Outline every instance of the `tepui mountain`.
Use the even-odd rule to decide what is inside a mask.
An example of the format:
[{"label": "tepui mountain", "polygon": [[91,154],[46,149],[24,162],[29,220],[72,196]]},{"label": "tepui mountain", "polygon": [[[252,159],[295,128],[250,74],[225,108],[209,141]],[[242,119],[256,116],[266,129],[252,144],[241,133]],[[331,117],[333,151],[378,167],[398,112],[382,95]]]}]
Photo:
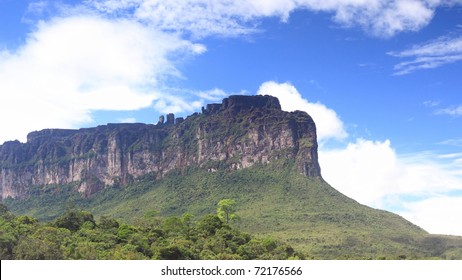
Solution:
[{"label": "tepui mountain", "polygon": [[193,165],[203,167],[210,171],[224,166],[228,169],[233,170],[249,167],[257,163],[265,164],[281,157],[295,159],[299,173],[312,177],[321,177],[317,154],[316,129],[312,119],[305,111],[288,112],[282,111],[278,99],[270,96],[229,96],[220,104],[209,104],[200,114],[196,113],[186,118],[174,118],[173,114],[169,114],[165,123],[162,115],[157,124],[111,124],[77,130],[49,129],[28,133],[26,144],[17,141],[7,142],[0,146],[0,197],[27,198],[30,186],[77,183],[77,190],[87,196],[107,187],[126,185],[138,177],[152,172],[156,178],[162,178],[171,170]]},{"label": "tepui mountain", "polygon": [[230,96],[219,103],[206,105],[200,113],[195,113],[185,118],[177,118],[171,113],[154,124],[108,124],[92,128],[72,129],[48,129],[29,133],[26,143],[10,141],[0,145],[0,193],[2,202],[17,213],[31,215],[43,220],[51,220],[60,215],[69,203],[93,212],[96,216],[111,216],[128,221],[133,221],[152,209],[163,216],[180,215],[187,212],[198,217],[215,212],[218,200],[229,198],[237,202],[240,219],[235,225],[251,233],[284,240],[301,250],[311,258],[331,259],[348,258],[396,258],[462,258],[462,238],[433,235],[395,214],[362,205],[340,193],[323,180],[318,160],[316,126],[312,118],[304,111],[287,112],[282,110],[278,99],[270,96]]}]

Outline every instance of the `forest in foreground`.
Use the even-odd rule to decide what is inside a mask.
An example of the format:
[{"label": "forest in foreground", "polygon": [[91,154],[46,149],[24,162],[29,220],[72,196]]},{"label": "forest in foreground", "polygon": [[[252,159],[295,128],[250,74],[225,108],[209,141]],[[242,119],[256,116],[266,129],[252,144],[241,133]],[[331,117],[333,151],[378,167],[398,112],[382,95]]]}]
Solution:
[{"label": "forest in foreground", "polygon": [[132,224],[123,223],[113,218],[102,216],[97,220],[88,212],[76,209],[69,209],[53,221],[45,223],[41,223],[36,219],[29,216],[17,216],[8,211],[6,205],[0,204],[0,259],[46,260],[75,259],[95,260],[99,259],[122,260],[141,260],[146,259],[169,260],[212,260],[216,259],[227,260],[274,259],[278,260],[291,259],[304,259],[303,255],[295,251],[291,246],[268,237],[264,238],[257,238],[234,228],[229,223],[230,217],[234,217],[229,204],[218,206],[217,214],[209,214],[195,221],[192,215],[187,213],[179,217],[159,218],[157,211],[150,211]]}]

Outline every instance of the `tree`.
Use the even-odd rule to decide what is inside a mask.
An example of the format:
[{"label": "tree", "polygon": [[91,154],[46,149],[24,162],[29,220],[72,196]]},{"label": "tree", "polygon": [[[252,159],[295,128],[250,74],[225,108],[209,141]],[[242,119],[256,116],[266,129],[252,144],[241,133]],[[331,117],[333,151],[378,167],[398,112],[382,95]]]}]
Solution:
[{"label": "tree", "polygon": [[39,228],[36,232],[31,235],[22,237],[18,240],[18,244],[14,249],[15,259],[37,260],[56,260],[64,258],[63,249],[73,242],[71,233],[68,229],[45,226]]},{"label": "tree", "polygon": [[217,216],[212,214],[208,214],[200,221],[199,222],[196,228],[200,234],[204,237],[211,236],[215,234],[217,230],[223,227],[223,221]]},{"label": "tree", "polygon": [[0,204],[0,217],[2,217],[9,213],[7,206],[1,203]]},{"label": "tree", "polygon": [[192,214],[188,213],[184,213],[182,216],[181,220],[184,226],[189,227],[191,226],[192,220],[194,216]]},{"label": "tree", "polygon": [[238,217],[234,212],[235,212],[235,207],[236,203],[234,200],[230,199],[224,199],[219,201],[217,211],[217,216],[223,221],[227,223],[229,223],[230,220],[235,219]]},{"label": "tree", "polygon": [[162,225],[162,228],[167,235],[170,236],[177,236],[183,233],[184,232],[183,228],[184,230],[183,224],[181,219],[177,217],[170,217],[166,219],[165,219]]},{"label": "tree", "polygon": [[16,231],[13,224],[10,222],[0,217],[0,259],[3,260],[12,259],[13,257],[13,249],[17,242]]},{"label": "tree", "polygon": [[6,205],[5,205],[1,203],[0,204],[0,218],[4,218],[6,220],[12,220],[14,216],[12,213],[10,213]]},{"label": "tree", "polygon": [[123,224],[119,226],[118,230],[117,235],[120,241],[125,242],[127,242],[129,238],[132,234],[136,232],[136,230],[132,226],[125,224]]},{"label": "tree", "polygon": [[119,227],[120,226],[117,220],[116,219],[105,216],[101,216],[99,220],[99,224],[98,225],[101,229],[105,230],[116,229],[116,231]]},{"label": "tree", "polygon": [[61,216],[56,219],[55,224],[56,227],[69,229],[69,230],[74,232],[79,230],[83,224],[87,221],[91,223],[92,223],[94,227],[96,224],[95,222],[92,214],[88,212],[77,210],[70,210],[65,213]]}]

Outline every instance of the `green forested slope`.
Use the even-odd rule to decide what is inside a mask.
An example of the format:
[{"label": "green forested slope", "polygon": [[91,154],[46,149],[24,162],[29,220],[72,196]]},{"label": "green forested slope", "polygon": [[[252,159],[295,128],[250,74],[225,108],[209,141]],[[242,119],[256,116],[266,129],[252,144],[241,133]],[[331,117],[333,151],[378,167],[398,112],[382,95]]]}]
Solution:
[{"label": "green forested slope", "polygon": [[37,189],[35,197],[24,201],[10,200],[4,201],[14,213],[30,215],[45,220],[53,219],[71,206],[84,209],[93,213],[97,216],[109,216],[125,222],[135,222],[147,212],[156,211],[161,217],[178,216],[188,212],[197,217],[202,217],[215,212],[218,201],[228,198],[237,201],[236,214],[241,218],[230,222],[233,226],[247,232],[261,236],[269,236],[287,242],[305,254],[307,258],[324,259],[351,259],[458,258],[462,258],[462,239],[457,237],[433,236],[399,216],[388,212],[374,209],[364,206],[338,192],[321,179],[308,178],[295,172],[294,163],[289,160],[280,160],[267,165],[256,165],[250,168],[234,171],[221,170],[214,172],[192,167],[172,172],[162,180],[152,180],[148,176],[122,189],[107,189],[98,193],[89,199],[84,199],[70,191],[72,187],[49,186],[41,190]]}]

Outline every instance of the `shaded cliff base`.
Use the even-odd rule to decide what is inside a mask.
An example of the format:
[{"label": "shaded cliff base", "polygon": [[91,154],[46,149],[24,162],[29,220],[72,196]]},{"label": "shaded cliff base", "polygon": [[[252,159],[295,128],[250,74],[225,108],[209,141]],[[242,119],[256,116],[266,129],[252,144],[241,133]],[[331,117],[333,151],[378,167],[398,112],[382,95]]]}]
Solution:
[{"label": "shaded cliff base", "polygon": [[132,223],[150,211],[157,211],[161,217],[180,216],[185,213],[191,213],[198,219],[208,214],[216,213],[216,203],[222,199],[231,198],[237,202],[237,213],[241,219],[232,222],[233,226],[261,237],[269,236],[286,242],[304,254],[307,258],[320,259],[462,259],[462,237],[431,235],[397,215],[363,206],[338,192],[321,179],[305,177],[296,172],[294,161],[282,159],[270,164],[260,164],[241,170],[231,171],[224,169],[211,173],[199,168],[187,168],[174,170],[163,179],[155,180],[148,175],[124,188],[111,188],[103,190],[88,199],[83,198],[72,190],[73,185],[36,187],[36,196],[23,201],[8,199],[4,201],[14,213],[30,215],[45,220],[51,220],[62,214],[67,207],[74,207],[90,211],[98,217],[104,215]]}]

